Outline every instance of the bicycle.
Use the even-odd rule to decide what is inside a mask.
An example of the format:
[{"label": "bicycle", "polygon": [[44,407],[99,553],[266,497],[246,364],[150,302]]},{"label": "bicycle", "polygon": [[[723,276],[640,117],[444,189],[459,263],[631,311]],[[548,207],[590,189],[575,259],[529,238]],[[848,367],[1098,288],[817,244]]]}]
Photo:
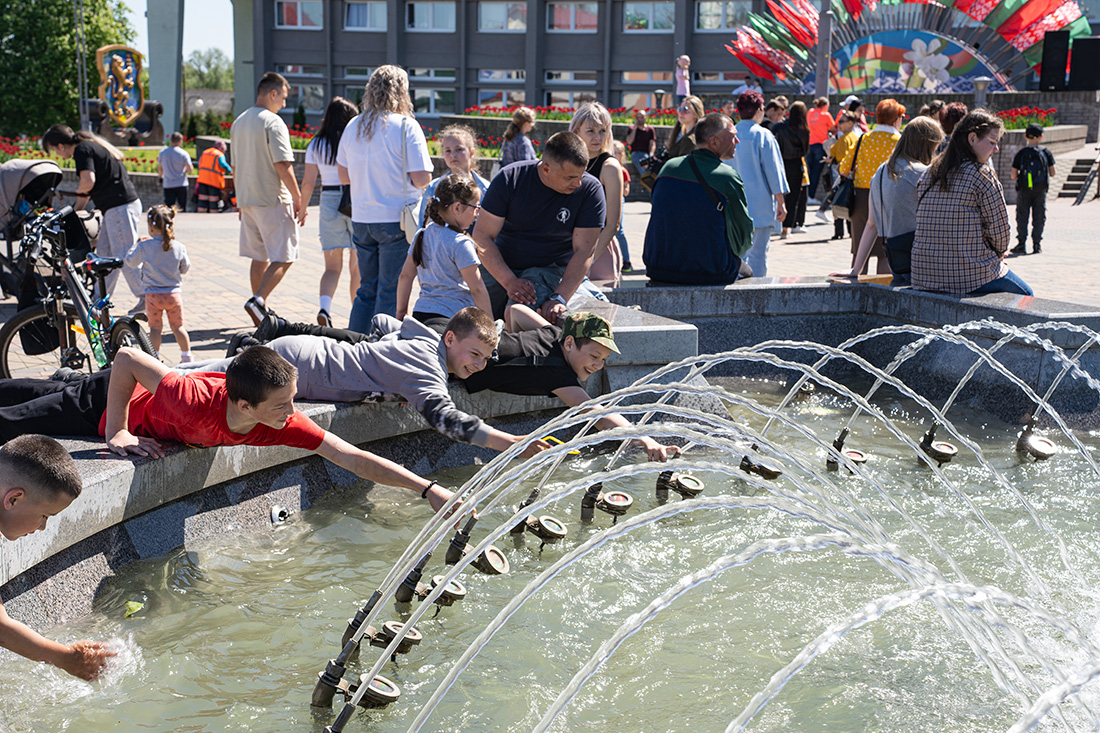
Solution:
[{"label": "bicycle", "polygon": [[[105,295],[94,302],[75,265],[71,261],[60,221],[73,210],[67,206],[60,210],[43,212],[26,223],[20,247],[27,269],[35,269],[43,278],[46,293],[35,304],[16,313],[0,330],[0,378],[24,377],[43,378],[80,373],[88,374],[109,367],[116,353],[124,346],[134,346],[151,355],[157,356],[138,318],[127,316],[113,317],[110,312],[113,304],[109,295]],[[97,293],[106,293],[106,276],[123,265],[121,258],[104,258],[91,253],[78,267],[97,283]],[[72,372],[58,372],[63,366]]]}]

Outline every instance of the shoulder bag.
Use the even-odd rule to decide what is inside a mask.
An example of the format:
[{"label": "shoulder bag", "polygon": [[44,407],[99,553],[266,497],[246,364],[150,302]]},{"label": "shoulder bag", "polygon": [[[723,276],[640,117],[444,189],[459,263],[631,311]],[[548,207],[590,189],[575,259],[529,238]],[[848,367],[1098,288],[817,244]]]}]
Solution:
[{"label": "shoulder bag", "polygon": [[863,137],[861,136],[857,142],[856,148],[853,154],[853,161],[849,176],[840,178],[830,193],[832,204],[832,212],[835,218],[850,219],[852,207],[855,199],[854,184],[858,154]]},{"label": "shoulder bag", "polygon": [[407,143],[406,124],[407,118],[403,117],[401,125],[402,143],[402,164],[401,168],[403,179],[403,199],[404,203],[401,212],[400,221],[401,229],[405,234],[407,243],[412,244],[419,228],[418,218],[419,208],[419,199],[409,202],[409,181],[407,167]]}]

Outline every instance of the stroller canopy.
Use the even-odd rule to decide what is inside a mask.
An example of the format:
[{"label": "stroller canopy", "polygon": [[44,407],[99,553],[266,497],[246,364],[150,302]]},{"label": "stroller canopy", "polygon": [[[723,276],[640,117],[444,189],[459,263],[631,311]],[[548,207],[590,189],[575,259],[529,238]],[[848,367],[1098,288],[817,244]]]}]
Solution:
[{"label": "stroller canopy", "polygon": [[55,161],[47,159],[14,159],[0,165],[0,231],[5,228],[14,215],[13,208],[21,196],[35,206],[40,205],[54,187],[60,184],[62,179],[62,170]]}]

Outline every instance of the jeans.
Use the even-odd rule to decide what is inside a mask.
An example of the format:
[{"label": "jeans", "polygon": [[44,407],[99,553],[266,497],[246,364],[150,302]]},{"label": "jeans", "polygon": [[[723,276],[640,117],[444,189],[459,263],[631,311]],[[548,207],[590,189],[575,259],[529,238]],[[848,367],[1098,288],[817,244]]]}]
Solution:
[{"label": "jeans", "polygon": [[399,222],[371,223],[353,222],[353,230],[360,275],[360,283],[352,308],[349,327],[352,331],[369,332],[371,318],[378,313],[385,313],[392,316],[396,314],[396,294],[399,276],[404,264],[409,247]]},{"label": "jeans", "polygon": [[770,238],[774,227],[770,224],[762,227],[754,227],[752,241],[752,246],[743,259],[751,268],[754,277],[764,277],[767,273],[767,253],[770,242]]},{"label": "jeans", "polygon": [[825,155],[824,145],[821,143],[811,144],[808,152],[807,159],[809,171],[809,183],[808,196],[811,198],[817,198],[817,192],[820,179],[826,164],[822,161]]},{"label": "jeans", "polygon": [[[512,271],[517,277],[531,281],[536,291],[534,308],[541,306],[557,288],[561,281],[565,268],[559,265],[550,265],[542,267],[534,267]],[[492,305],[494,318],[502,318],[505,307],[513,302],[503,288],[483,265],[480,269]],[[582,299],[589,298],[606,301],[607,297],[586,276],[566,305],[569,310],[575,310]]]},{"label": "jeans", "polygon": [[620,226],[616,236],[624,265],[630,264],[630,257],[627,239],[620,222]]},{"label": "jeans", "polygon": [[1017,275],[1010,270],[1005,275],[990,282],[968,293],[970,295],[976,295],[1001,292],[1011,293],[1028,296],[1033,296],[1035,292]]},{"label": "jeans", "polygon": [[647,171],[644,168],[641,164],[641,162],[650,156],[647,152],[635,151],[631,151],[630,156],[632,164],[639,178]]},{"label": "jeans", "polygon": [[349,217],[339,213],[338,208],[341,197],[341,191],[335,190],[321,191],[319,202],[319,237],[323,251],[342,249],[351,249],[354,245],[354,231],[353,224]]},{"label": "jeans", "polygon": [[1016,203],[1017,241],[1022,248],[1025,244],[1027,239],[1029,213],[1032,217],[1032,242],[1035,249],[1040,247],[1045,225],[1046,213],[1046,188],[1042,189],[1018,189]]}]

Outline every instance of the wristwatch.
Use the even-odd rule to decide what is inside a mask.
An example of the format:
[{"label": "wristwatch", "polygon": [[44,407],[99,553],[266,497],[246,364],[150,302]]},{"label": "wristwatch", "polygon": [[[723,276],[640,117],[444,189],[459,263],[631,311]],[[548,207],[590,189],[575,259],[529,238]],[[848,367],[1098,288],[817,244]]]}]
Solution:
[{"label": "wristwatch", "polygon": [[565,298],[559,293],[555,292],[546,299],[560,304],[564,307],[568,306]]}]

